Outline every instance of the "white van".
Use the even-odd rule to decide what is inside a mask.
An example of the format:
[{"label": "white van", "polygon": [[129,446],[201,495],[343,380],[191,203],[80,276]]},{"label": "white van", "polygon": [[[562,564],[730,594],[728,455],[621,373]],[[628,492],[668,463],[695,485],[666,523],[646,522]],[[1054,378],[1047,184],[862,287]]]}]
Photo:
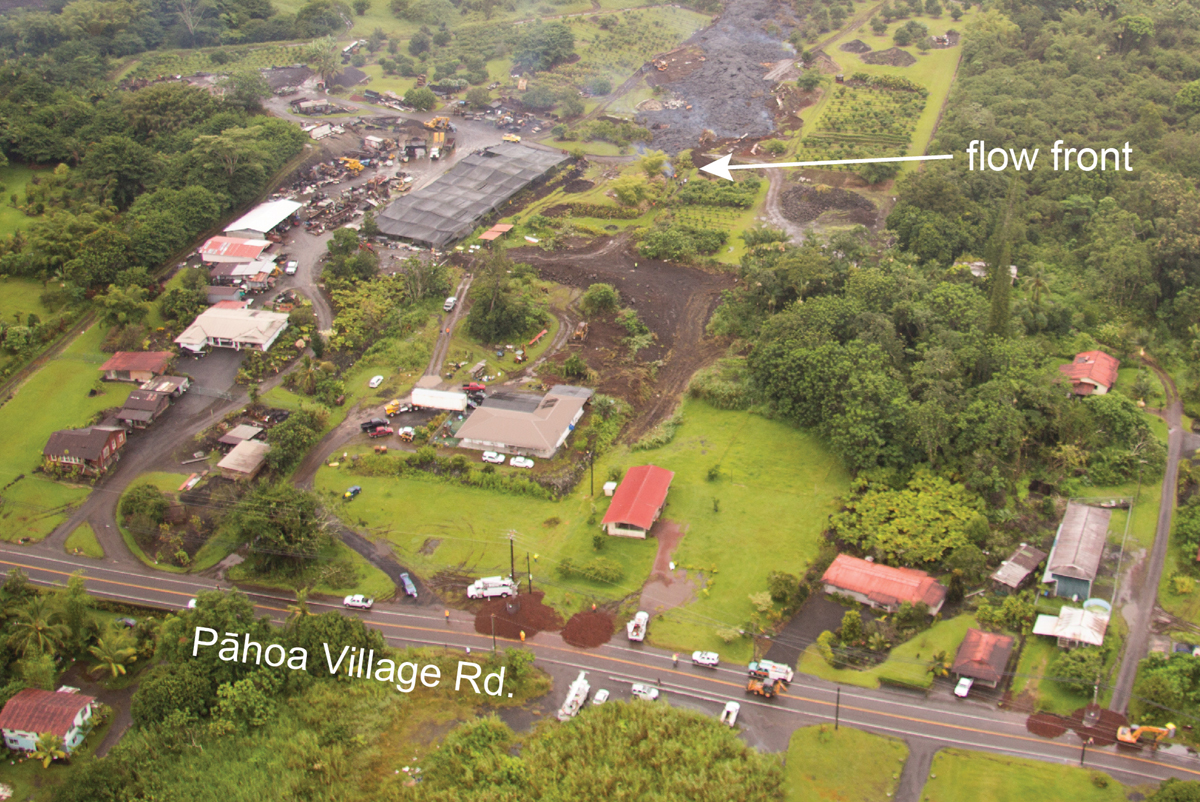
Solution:
[{"label": "white van", "polygon": [[449,312],[453,310],[457,302],[457,298],[453,296],[447,298],[445,302],[443,307],[444,311]]}]

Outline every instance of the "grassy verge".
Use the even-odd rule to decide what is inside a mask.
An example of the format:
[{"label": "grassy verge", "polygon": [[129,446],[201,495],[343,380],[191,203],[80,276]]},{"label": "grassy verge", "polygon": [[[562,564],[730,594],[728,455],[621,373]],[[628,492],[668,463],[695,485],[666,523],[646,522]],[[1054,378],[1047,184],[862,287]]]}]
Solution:
[{"label": "grassy verge", "polygon": [[1019,661],[1012,689],[1013,697],[1026,693],[1034,695],[1035,710],[1064,715],[1068,714],[1091,701],[1088,696],[1074,693],[1048,677],[1053,676],[1052,663],[1061,652],[1054,639],[1040,636],[1028,636]]},{"label": "grassy verge", "polygon": [[903,741],[871,734],[848,727],[836,729],[826,725],[797,729],[791,737],[785,764],[788,802],[873,802],[893,796],[909,750]]},{"label": "grassy verge", "polygon": [[[194,566],[182,567],[155,560],[152,555],[147,555],[125,525],[123,518],[118,512],[117,518],[119,530],[126,546],[142,563],[149,567],[171,573],[185,574],[195,570]],[[164,472],[153,472],[140,475],[136,481],[132,482],[127,490],[142,484],[149,484],[173,498],[177,497],[179,486],[187,479],[187,474]]]},{"label": "grassy verge", "polygon": [[1013,800],[1048,799],[1075,802],[1119,802],[1125,799],[1126,788],[1106,774],[1088,769],[957,749],[943,749],[934,757],[930,777],[922,792],[922,799],[931,802],[1009,802]]},{"label": "grassy verge", "polygon": [[944,651],[953,658],[968,628],[976,626],[975,617],[965,614],[949,620],[939,622],[909,641],[894,647],[884,662],[868,670],[834,669],[822,658],[815,645],[809,646],[800,659],[799,670],[827,680],[861,687],[876,688],[883,682],[919,688],[931,687],[934,678],[929,671],[932,655]]},{"label": "grassy verge", "polygon": [[89,492],[89,487],[52,481],[32,472],[41,462],[43,448],[50,435],[58,429],[83,427],[90,424],[98,412],[123,405],[134,385],[126,383],[100,383],[97,369],[106,357],[98,350],[104,334],[103,328],[94,325],[70,344],[59,357],[50,361],[16,389],[14,396],[0,407],[0,429],[5,432],[5,448],[0,451],[0,488],[12,484],[3,491],[5,503],[0,508],[0,539],[11,541],[24,537],[40,540],[66,519],[71,506],[83,500]]},{"label": "grassy verge", "polygon": [[69,536],[65,542],[64,549],[68,554],[79,554],[96,559],[104,558],[104,552],[90,524],[85,522],[76,528]]},{"label": "grassy verge", "polygon": [[[10,202],[9,197],[15,193],[18,197],[18,202],[23,202],[25,187],[35,174],[34,170],[28,167],[10,164],[0,169],[0,236],[7,236],[28,227],[38,218],[28,216]],[[22,282],[39,287],[38,294],[43,290],[35,282]],[[0,310],[9,299],[4,298],[0,303]],[[9,282],[15,283],[16,279]]]},{"label": "grassy verge", "polygon": [[308,586],[313,593],[337,596],[360,593],[379,599],[386,598],[394,593],[395,587],[385,573],[373,566],[360,555],[341,542],[335,540],[322,550],[317,559],[319,565],[341,562],[349,563],[353,568],[354,582],[337,581],[333,584],[319,579],[314,583],[308,573],[294,579],[286,577],[264,577],[247,572],[245,563],[229,568],[226,574],[228,579],[248,585],[284,590],[294,590]]}]

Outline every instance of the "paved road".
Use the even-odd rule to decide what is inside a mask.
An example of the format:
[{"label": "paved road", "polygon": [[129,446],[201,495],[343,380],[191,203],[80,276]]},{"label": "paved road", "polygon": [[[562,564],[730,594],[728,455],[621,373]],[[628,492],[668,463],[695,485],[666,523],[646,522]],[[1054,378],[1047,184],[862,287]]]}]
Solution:
[{"label": "paved road", "polygon": [[[618,699],[628,695],[629,682],[659,683],[668,702],[702,710],[715,716],[729,698],[742,703],[742,738],[758,748],[782,752],[793,728],[834,720],[837,690],[832,684],[804,676],[798,677],[785,696],[768,701],[744,695],[745,668],[727,664],[714,671],[684,664],[673,669],[669,653],[618,639],[598,649],[582,650],[567,645],[555,633],[539,633],[523,645],[536,655],[538,664],[559,678],[586,669],[594,687],[609,687]],[[943,700],[904,692],[843,687],[840,696],[840,723],[895,737],[920,739],[923,756],[941,747],[954,746],[1077,766],[1081,752],[1078,740],[1072,733],[1055,740],[1040,739],[1026,732],[1023,716],[998,711],[986,704],[959,700]],[[221,586],[189,576],[157,574],[141,566],[119,566],[115,560],[89,561],[84,558],[48,557],[16,547],[0,547],[0,568],[22,567],[37,584],[62,584],[76,567],[86,570],[88,589],[97,596],[167,609],[181,609],[201,590]],[[370,613],[358,613],[394,646],[427,645],[479,649],[491,648],[491,637],[474,632],[470,614],[452,610],[450,625],[445,624],[441,607],[405,600],[379,605]],[[1087,766],[1106,771],[1127,784],[1173,778],[1200,779],[1200,760],[1188,756],[1178,747],[1167,747],[1156,754],[1095,747],[1087,752]],[[259,612],[281,623],[291,598],[270,593],[249,593]],[[310,601],[313,610],[343,610],[335,599]],[[555,707],[560,700],[560,690],[549,702]],[[924,759],[913,767],[923,775]],[[505,648],[516,643],[500,641]]]},{"label": "paved road", "polygon": [[1182,402],[1172,379],[1154,363],[1146,361],[1161,381],[1167,401],[1163,415],[1168,427],[1168,451],[1155,538],[1142,584],[1133,597],[1121,610],[1129,625],[1129,633],[1109,708],[1121,712],[1127,711],[1136,675],[1138,664],[1147,654],[1151,619],[1157,598],[1157,592],[1165,562],[1176,495],[1178,465],[1183,447]]}]

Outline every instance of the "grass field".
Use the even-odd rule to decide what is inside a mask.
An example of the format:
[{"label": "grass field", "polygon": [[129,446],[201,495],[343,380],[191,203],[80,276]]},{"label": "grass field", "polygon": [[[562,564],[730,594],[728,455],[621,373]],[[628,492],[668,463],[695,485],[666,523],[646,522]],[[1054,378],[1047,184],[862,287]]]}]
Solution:
[{"label": "grass field", "polygon": [[[694,565],[707,584],[693,603],[656,618],[650,632],[651,641],[667,647],[719,650],[734,660],[749,657],[749,642],[726,645],[715,636],[715,627],[744,622],[752,609],[747,595],[765,590],[767,572],[777,570],[801,574],[819,547],[819,537],[835,499],[849,487],[845,470],[812,437],[780,423],[742,412],[725,412],[690,400],[683,407],[684,424],[673,442],[661,449],[634,453],[621,449],[596,463],[597,480],[613,468],[652,463],[676,472],[665,517],[689,528],[674,559],[682,566]],[[554,502],[451,484],[423,475],[388,478],[356,475],[326,466],[319,470],[314,485],[334,503],[349,484],[361,484],[364,493],[341,509],[344,520],[392,542],[401,560],[426,577],[445,569],[477,574],[507,573],[509,554],[507,535],[514,531],[517,551],[535,555],[534,584],[547,592],[549,601],[569,613],[594,600],[619,599],[638,592],[653,562],[657,541],[608,538],[600,555],[621,564],[626,574],[615,588],[576,579],[561,580],[554,568],[563,558],[583,562],[596,556],[591,538],[599,531],[597,523],[588,523],[594,501],[581,493]],[[721,480],[709,483],[704,476],[717,461],[723,466]],[[609,501],[602,496],[595,500],[595,521],[602,517]],[[720,498],[720,513],[712,512],[712,498]],[[477,465],[477,453],[463,452]],[[771,561],[761,560],[762,553],[772,553]]]},{"label": "grass field", "polygon": [[[16,390],[15,396],[0,407],[0,426],[5,432],[5,447],[0,453],[0,484],[5,501],[0,510],[0,539],[12,541],[24,537],[40,540],[65,519],[69,506],[80,502],[90,492],[87,487],[54,482],[32,471],[42,463],[42,451],[51,433],[59,429],[82,427],[90,424],[93,416],[103,410],[121,406],[135,385],[125,383],[100,383],[97,368],[106,357],[97,350],[104,333],[100,326],[93,326],[66,348],[59,357],[49,362]],[[88,395],[92,389],[99,392],[93,398]]]},{"label": "grass field", "polygon": [[821,656],[815,644],[808,647],[800,659],[798,670],[830,681],[876,689],[883,681],[910,687],[929,688],[935,679],[929,671],[932,655],[942,651],[953,658],[968,628],[976,626],[975,617],[965,614],[949,620],[939,622],[909,641],[894,647],[884,662],[866,671],[832,668]]},{"label": "grass field", "polygon": [[18,203],[24,202],[24,190],[30,179],[34,176],[36,171],[29,167],[11,164],[0,168],[0,237],[9,235],[19,230],[29,227],[36,218],[28,216],[10,203],[9,197],[15,193],[18,197]]},{"label": "grass field", "polygon": [[1089,695],[1076,694],[1046,676],[1054,676],[1051,668],[1053,661],[1061,652],[1053,638],[1030,635],[1027,639],[1017,667],[1012,689],[1014,698],[1028,692],[1034,696],[1035,709],[1063,715],[1069,714],[1090,701]]},{"label": "grass field", "polygon": [[0,278],[0,321],[10,325],[18,321],[24,326],[30,314],[36,314],[44,322],[50,317],[51,313],[41,302],[40,297],[45,290],[39,281],[7,277]]},{"label": "grass field", "polygon": [[904,741],[871,734],[848,727],[834,728],[828,725],[797,729],[791,737],[785,763],[787,796],[788,802],[876,802],[893,796],[909,750]]},{"label": "grass field", "polygon": [[935,754],[929,779],[922,790],[922,799],[928,802],[1015,802],[1019,800],[1044,799],[1062,802],[1120,802],[1125,799],[1126,788],[1106,774],[1074,766],[1066,766],[1026,759],[1008,757],[956,749],[944,749]]},{"label": "grass field", "polygon": [[[388,576],[340,541],[335,540],[322,550],[316,561],[322,565],[343,561],[353,565],[356,576],[355,581],[349,584],[343,583],[331,584],[325,581],[318,581],[310,586],[311,593],[338,596],[359,593],[378,599],[385,599],[393,594],[395,587]],[[225,575],[231,580],[249,586],[265,587],[282,590],[295,590],[309,583],[305,580],[294,580],[283,577],[266,579],[248,574],[243,563],[229,569]]]},{"label": "grass field", "polygon": [[104,558],[104,552],[90,524],[85,522],[76,528],[68,537],[64,544],[64,550],[70,554],[79,554],[96,559]]}]

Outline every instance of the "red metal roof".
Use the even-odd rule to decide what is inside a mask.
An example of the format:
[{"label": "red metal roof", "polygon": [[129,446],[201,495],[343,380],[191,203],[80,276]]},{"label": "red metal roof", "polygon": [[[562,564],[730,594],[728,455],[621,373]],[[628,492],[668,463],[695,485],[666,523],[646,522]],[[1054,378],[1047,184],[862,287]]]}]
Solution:
[{"label": "red metal roof", "polygon": [[[1090,394],[1092,385],[1098,385],[1108,389],[1115,385],[1120,361],[1102,351],[1089,351],[1077,354],[1072,363],[1059,366],[1059,371],[1071,380],[1080,394]],[[1084,393],[1081,385],[1090,385]]]},{"label": "red metal roof", "polygon": [[496,239],[502,236],[502,232],[492,231],[487,231],[479,236],[479,239],[483,241],[491,241]]},{"label": "red metal roof", "polygon": [[105,371],[147,371],[159,374],[164,372],[169,362],[175,355],[171,352],[119,352],[115,353],[113,357],[101,365],[99,369]]},{"label": "red metal roof", "polygon": [[616,491],[602,523],[606,526],[611,523],[628,524],[648,531],[665,502],[674,472],[651,465],[631,467]]},{"label": "red metal roof", "polygon": [[0,729],[21,731],[38,734],[49,732],[65,737],[73,726],[75,718],[82,709],[94,701],[93,697],[78,694],[50,692],[38,689],[24,689],[15,694],[4,706],[0,714]]},{"label": "red metal roof", "polygon": [[246,261],[253,261],[259,257],[263,251],[269,247],[271,243],[266,240],[256,240],[219,236],[215,236],[206,241],[198,250],[202,256],[217,256]]},{"label": "red metal roof", "polygon": [[917,569],[889,567],[843,554],[837,557],[822,577],[822,582],[844,590],[860,593],[880,602],[912,603],[925,602],[931,609],[937,607],[945,597],[946,589],[926,573]]},{"label": "red metal roof", "polygon": [[970,628],[959,648],[952,670],[954,674],[971,677],[995,684],[1001,680],[1013,648],[1013,637]]}]

